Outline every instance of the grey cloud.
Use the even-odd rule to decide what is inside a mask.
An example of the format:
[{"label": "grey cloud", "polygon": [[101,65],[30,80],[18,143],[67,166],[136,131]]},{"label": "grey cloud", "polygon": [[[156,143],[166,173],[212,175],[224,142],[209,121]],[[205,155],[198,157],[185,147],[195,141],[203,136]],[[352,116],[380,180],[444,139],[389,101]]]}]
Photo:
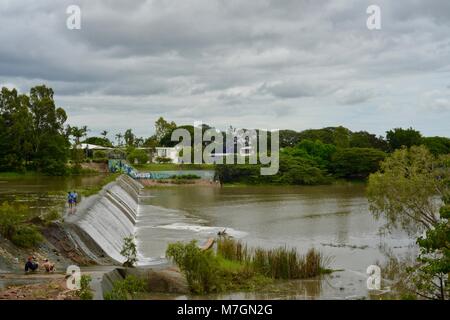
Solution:
[{"label": "grey cloud", "polygon": [[[58,102],[67,108],[71,121],[81,124],[85,122],[95,130],[104,128],[102,117],[114,131],[130,124],[127,115],[137,120],[132,122],[138,132],[151,132],[151,122],[160,115],[181,122],[195,118],[219,125],[242,123],[247,127],[290,127],[294,129],[340,124],[354,126],[362,121],[376,133],[383,133],[388,125],[421,126],[422,130],[449,135],[448,93],[442,92],[431,94],[450,81],[450,4],[449,0],[421,1],[417,0],[401,1],[378,0],[382,13],[382,30],[373,32],[366,29],[366,9],[372,0],[266,0],[262,1],[226,0],[162,0],[125,2],[120,0],[39,0],[16,0],[0,2],[0,84],[14,85],[27,92],[32,85],[45,83],[54,88]],[[70,4],[79,4],[82,10],[82,29],[78,31],[65,28],[65,9]],[[394,106],[386,110],[386,116],[393,120],[389,122],[371,111],[388,104]],[[413,109],[408,118],[399,116],[406,106]]]}]

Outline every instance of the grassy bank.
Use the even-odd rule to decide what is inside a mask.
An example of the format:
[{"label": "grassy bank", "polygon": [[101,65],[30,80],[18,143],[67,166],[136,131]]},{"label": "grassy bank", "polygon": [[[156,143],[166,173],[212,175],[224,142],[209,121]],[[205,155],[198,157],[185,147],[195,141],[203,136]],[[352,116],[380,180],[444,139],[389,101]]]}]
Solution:
[{"label": "grassy bank", "polygon": [[267,250],[260,248],[249,249],[246,245],[232,239],[219,238],[216,252],[200,249],[195,241],[186,244],[179,242],[169,245],[165,255],[174,261],[186,276],[191,291],[196,294],[203,294],[235,290],[244,291],[260,289],[276,280],[287,279],[301,279],[308,278],[331,272],[326,266],[330,261],[314,249],[309,250],[306,255],[300,255],[294,249],[280,248]]}]

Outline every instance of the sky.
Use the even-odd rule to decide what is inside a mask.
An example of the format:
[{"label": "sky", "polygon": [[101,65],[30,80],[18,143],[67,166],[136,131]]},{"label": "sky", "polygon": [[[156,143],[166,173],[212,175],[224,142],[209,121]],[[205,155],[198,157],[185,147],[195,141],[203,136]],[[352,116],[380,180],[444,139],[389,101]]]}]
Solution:
[{"label": "sky", "polygon": [[[154,122],[160,116],[180,124],[193,124],[198,121],[223,129],[229,126],[248,128],[301,130],[342,125],[354,131],[364,130],[381,135],[395,127],[413,127],[428,136],[450,136],[450,0],[370,0],[137,0],[133,1],[109,0],[0,0],[0,86],[13,87],[26,94],[32,86],[43,84],[53,88],[57,105],[65,109],[71,125],[87,125],[91,136],[108,129],[111,137],[130,128],[139,136],[150,136],[154,131]],[[378,5],[381,11],[381,30],[368,30],[366,23],[369,16],[365,11],[370,4]],[[68,5],[78,5],[81,10],[81,29],[68,30],[66,23],[69,16],[66,12]]]}]

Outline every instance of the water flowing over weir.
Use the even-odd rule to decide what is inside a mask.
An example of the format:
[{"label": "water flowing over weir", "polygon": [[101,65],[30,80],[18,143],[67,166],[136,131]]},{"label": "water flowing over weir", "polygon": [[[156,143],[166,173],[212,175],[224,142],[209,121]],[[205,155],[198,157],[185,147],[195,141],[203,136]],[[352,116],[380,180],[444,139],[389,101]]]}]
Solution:
[{"label": "water flowing over weir", "polygon": [[116,261],[122,263],[126,259],[120,254],[123,244],[124,238],[135,234],[135,226],[139,203],[139,195],[140,191],[143,187],[140,183],[125,175],[122,175],[115,181],[105,186],[98,194],[84,199],[76,209],[75,213],[69,213],[65,220],[69,228],[73,240],[89,257],[98,262],[100,257],[106,255]]}]

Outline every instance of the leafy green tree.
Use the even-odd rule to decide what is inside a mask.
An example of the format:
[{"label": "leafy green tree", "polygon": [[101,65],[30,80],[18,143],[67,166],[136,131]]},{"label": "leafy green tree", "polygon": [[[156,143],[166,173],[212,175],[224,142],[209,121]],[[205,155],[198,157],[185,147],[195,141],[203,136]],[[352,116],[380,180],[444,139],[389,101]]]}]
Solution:
[{"label": "leafy green tree", "polygon": [[299,141],[300,137],[299,138],[299,133],[293,130],[280,130],[279,133],[279,146],[282,148],[295,146]]},{"label": "leafy green tree", "polygon": [[400,227],[412,233],[421,230],[427,230],[433,228],[439,220],[439,209],[441,205],[435,198],[446,199],[449,195],[450,164],[448,155],[435,158],[425,146],[414,147],[409,149],[403,148],[397,150],[383,161],[379,172],[370,175],[367,191],[370,209],[376,218],[385,217],[387,223],[385,227],[389,229]]},{"label": "leafy green tree", "polygon": [[380,166],[380,162],[385,158],[386,154],[379,150],[371,148],[345,148],[343,149],[337,149],[332,157],[331,168],[332,171],[336,176],[346,178],[364,178],[368,177],[370,173],[376,172]]},{"label": "leafy green tree", "polygon": [[422,136],[420,132],[412,128],[404,129],[400,128],[396,128],[386,132],[386,139],[389,145],[390,150],[393,151],[400,148],[404,146],[408,148],[412,146],[416,146],[421,145],[422,140]]},{"label": "leafy green tree", "polygon": [[170,133],[171,134],[173,130],[177,127],[174,121],[170,122],[170,123],[163,118],[164,117],[160,117],[155,123],[155,134],[156,138],[160,143],[161,139]]},{"label": "leafy green tree", "polygon": [[409,150],[405,147],[396,151],[385,160],[382,164],[380,172],[371,175],[369,179],[368,196],[371,210],[377,219],[382,216],[386,218],[386,228],[390,229],[399,227],[411,233],[425,230],[425,234],[417,239],[420,251],[416,264],[407,268],[408,279],[415,294],[428,299],[448,299],[450,290],[449,282],[450,266],[450,205],[450,155],[442,155],[436,159],[425,146],[412,146]]},{"label": "leafy green tree", "polygon": [[374,134],[371,134],[365,131],[360,131],[358,132],[353,132],[350,136],[350,147],[365,148],[373,148],[378,149],[384,151],[388,151],[388,146],[387,141],[385,141],[382,137],[378,137]]},{"label": "leafy green tree", "polygon": [[447,300],[450,296],[450,283],[449,281],[450,267],[450,206],[448,204],[441,207],[440,212],[440,219],[438,223],[434,225],[434,228],[427,230],[425,236],[419,238],[417,242],[420,248],[420,254],[418,260],[420,264],[417,268],[409,270],[412,272],[412,279],[417,289],[416,293],[421,296],[430,299]]},{"label": "leafy green tree", "polygon": [[125,143],[127,147],[131,147],[135,146],[135,136],[132,131],[132,129],[127,129],[124,134],[124,137]]},{"label": "leafy green tree", "polygon": [[128,161],[132,164],[134,164],[137,160],[138,164],[144,164],[148,162],[149,158],[149,157],[146,151],[141,149],[133,149],[129,154],[127,158]]},{"label": "leafy green tree", "polygon": [[425,145],[430,151],[433,155],[442,155],[449,154],[450,152],[450,140],[449,138],[441,137],[426,137],[422,138],[421,144]]}]

